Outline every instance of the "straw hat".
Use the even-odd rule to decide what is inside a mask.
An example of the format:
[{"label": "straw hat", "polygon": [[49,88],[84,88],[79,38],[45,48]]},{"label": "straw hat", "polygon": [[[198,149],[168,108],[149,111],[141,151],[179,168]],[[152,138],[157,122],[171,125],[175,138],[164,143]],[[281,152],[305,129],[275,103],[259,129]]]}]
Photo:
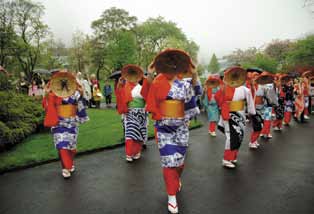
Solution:
[{"label": "straw hat", "polygon": [[244,85],[245,82],[247,77],[247,71],[244,69],[238,66],[233,66],[235,67],[231,67],[225,70],[224,75],[224,80],[223,78],[224,83],[230,86],[235,88]]},{"label": "straw hat", "polygon": [[219,86],[221,84],[221,80],[219,75],[210,75],[206,81],[206,83],[207,87],[211,88],[215,88]]},{"label": "straw hat", "polygon": [[258,84],[263,85],[273,83],[275,79],[275,76],[272,74],[266,71],[263,71],[265,72],[261,72],[263,73],[257,77],[255,81]]},{"label": "straw hat", "polygon": [[154,67],[158,74],[159,73],[176,73],[174,74],[183,73],[187,73],[192,71],[190,70],[195,68],[195,67],[189,54],[182,50],[178,49],[166,49],[158,54],[154,59],[150,67],[152,70]]},{"label": "straw hat", "polygon": [[75,76],[71,73],[66,71],[66,70],[62,70],[52,75],[50,82],[50,87],[52,91],[56,96],[64,98],[68,97],[72,95],[73,95],[77,88],[77,82]]},{"label": "straw hat", "polygon": [[127,80],[131,82],[136,82],[140,81],[143,77],[144,73],[141,67],[131,64],[127,64],[129,65],[125,65],[121,70],[121,76]]}]

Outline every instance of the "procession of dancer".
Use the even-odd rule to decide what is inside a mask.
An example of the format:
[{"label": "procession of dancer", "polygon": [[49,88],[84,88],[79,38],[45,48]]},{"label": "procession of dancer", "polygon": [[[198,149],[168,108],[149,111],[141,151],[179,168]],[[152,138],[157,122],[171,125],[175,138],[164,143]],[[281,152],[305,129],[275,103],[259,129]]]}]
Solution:
[{"label": "procession of dancer", "polygon": [[[294,78],[286,74],[272,74],[266,71],[258,71],[246,70],[240,66],[232,66],[226,69],[222,78],[219,74],[211,74],[206,78],[203,89],[194,64],[188,53],[179,49],[166,49],[155,56],[146,73],[140,66],[131,64],[125,65],[121,70],[120,76],[116,78],[115,93],[117,100],[117,111],[121,116],[125,142],[125,160],[130,163],[141,158],[142,148],[147,140],[149,113],[155,122],[155,138],[159,151],[163,176],[168,197],[167,207],[170,213],[178,213],[177,195],[182,187],[181,175],[185,167],[185,160],[189,143],[189,122],[200,113],[195,97],[202,95],[202,100],[208,120],[208,132],[210,136],[215,137],[217,128],[225,135],[225,145],[222,151],[222,166],[226,168],[237,168],[238,162],[239,150],[243,142],[247,123],[251,122],[252,130],[250,135],[249,149],[254,150],[260,148],[259,137],[269,140],[273,137],[270,131],[281,131],[284,125],[288,126],[293,118],[300,123],[310,118],[310,98],[309,94],[310,84],[314,78],[313,72],[306,72],[298,78]],[[51,128],[54,143],[60,157],[63,177],[68,178],[75,172],[74,158],[77,145],[78,125],[89,120],[85,110],[84,93],[84,87],[70,71],[61,70],[54,73],[45,89],[46,95],[43,100],[43,106],[46,112],[44,125]]]}]

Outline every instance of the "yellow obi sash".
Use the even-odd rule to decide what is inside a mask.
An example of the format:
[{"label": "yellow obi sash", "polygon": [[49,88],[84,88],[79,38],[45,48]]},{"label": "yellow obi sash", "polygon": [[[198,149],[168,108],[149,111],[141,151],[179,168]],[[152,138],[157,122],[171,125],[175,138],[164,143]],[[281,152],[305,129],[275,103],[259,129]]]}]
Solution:
[{"label": "yellow obi sash", "polygon": [[230,101],[229,104],[229,108],[230,112],[243,111],[245,106],[245,102],[244,100],[240,100],[238,101]]},{"label": "yellow obi sash", "polygon": [[160,103],[160,111],[163,117],[170,118],[184,118],[185,114],[184,113],[184,102],[179,100],[164,100],[164,101]]},{"label": "yellow obi sash", "polygon": [[65,118],[75,117],[76,115],[77,110],[77,106],[76,105],[66,104],[64,105],[58,105],[57,108],[58,116]]}]

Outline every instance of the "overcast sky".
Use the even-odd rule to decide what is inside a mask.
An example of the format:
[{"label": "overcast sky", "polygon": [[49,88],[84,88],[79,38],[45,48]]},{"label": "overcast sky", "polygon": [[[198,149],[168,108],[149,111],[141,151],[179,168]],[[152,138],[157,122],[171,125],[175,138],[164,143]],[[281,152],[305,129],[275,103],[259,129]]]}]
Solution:
[{"label": "overcast sky", "polygon": [[185,33],[188,37],[196,42],[200,47],[200,57],[202,61],[210,57],[212,53],[216,53],[220,57],[228,53],[237,48],[246,48],[254,46],[259,47],[274,39],[295,39],[301,37],[310,32],[314,32],[314,15],[311,15],[303,6],[303,0],[188,0],[83,0],[39,0],[46,7],[46,13],[44,19],[54,34],[56,38],[62,39],[66,44],[70,43],[73,32],[79,30],[88,33],[92,32],[90,26],[92,21],[98,18],[103,11],[113,6],[127,10],[132,16],[137,16],[140,22],[144,21],[149,17],[163,16],[168,20],[175,22]]}]

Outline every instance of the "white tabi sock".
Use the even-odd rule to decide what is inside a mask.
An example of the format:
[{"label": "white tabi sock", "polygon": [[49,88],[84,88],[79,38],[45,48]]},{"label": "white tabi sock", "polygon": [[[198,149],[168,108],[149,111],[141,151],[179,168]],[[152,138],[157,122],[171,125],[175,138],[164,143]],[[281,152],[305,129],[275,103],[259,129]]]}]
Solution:
[{"label": "white tabi sock", "polygon": [[177,205],[176,196],[174,196],[168,195],[168,203],[169,203],[174,206],[176,206]]}]

